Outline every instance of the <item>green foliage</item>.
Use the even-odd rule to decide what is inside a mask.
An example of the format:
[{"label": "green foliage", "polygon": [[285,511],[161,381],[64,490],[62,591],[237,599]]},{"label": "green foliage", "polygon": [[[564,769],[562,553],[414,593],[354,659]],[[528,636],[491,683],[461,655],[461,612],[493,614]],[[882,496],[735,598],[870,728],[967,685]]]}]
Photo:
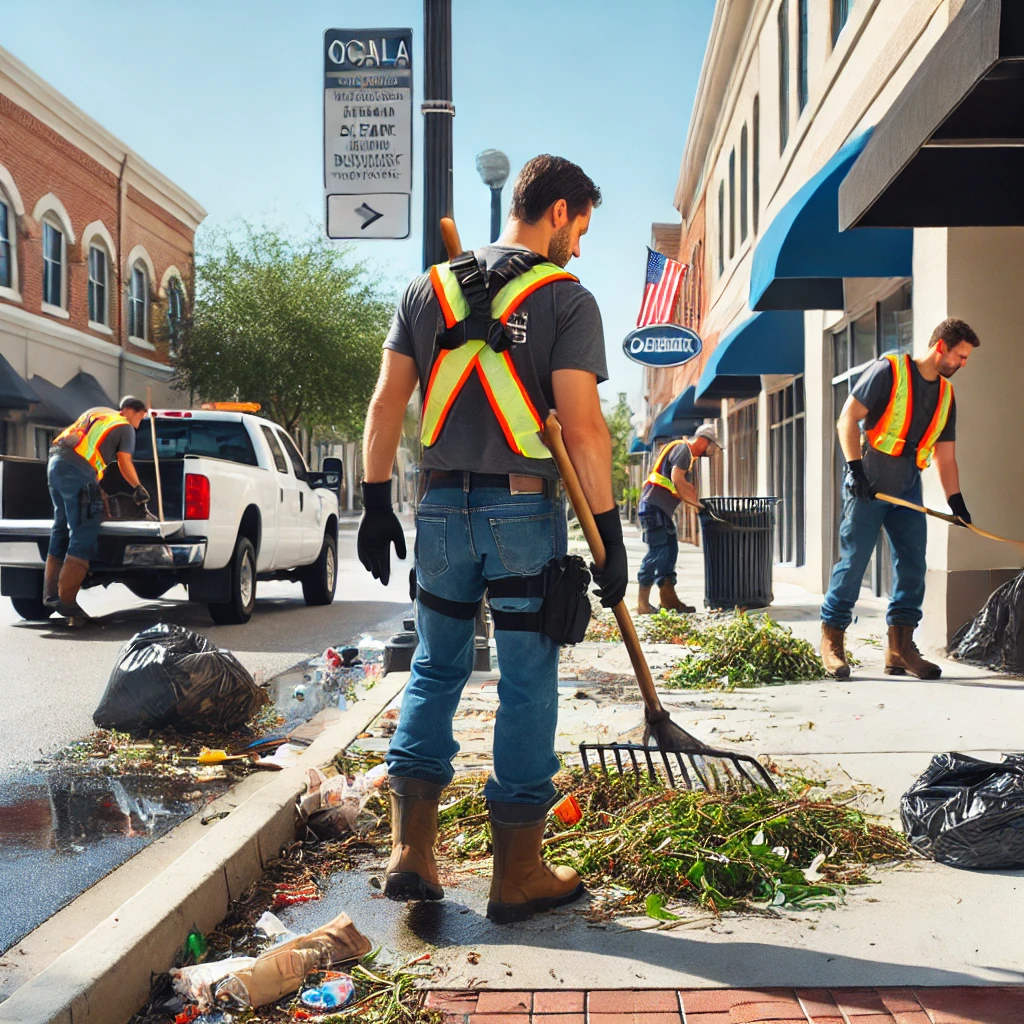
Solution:
[{"label": "green foliage", "polygon": [[803,681],[824,678],[825,672],[821,659],[810,643],[793,635],[791,629],[779,625],[767,616],[754,617],[741,613],[733,618],[702,628],[694,628],[683,642],[693,653],[683,657],[665,677],[666,686],[685,688],[724,688],[760,686],[775,683]]},{"label": "green foliage", "polygon": [[293,431],[302,425],[321,436],[348,439],[360,436],[380,363],[381,351],[394,303],[349,252],[317,236],[292,240],[274,230],[246,225],[241,233],[203,232],[195,260],[195,300],[191,320],[185,325],[175,384],[205,400],[260,401],[263,414]]},{"label": "green foliage", "polygon": [[632,412],[626,400],[626,393],[619,392],[616,406],[604,415],[612,438],[612,482],[613,494],[621,494],[629,483],[628,464],[628,451],[633,432],[631,421]]}]

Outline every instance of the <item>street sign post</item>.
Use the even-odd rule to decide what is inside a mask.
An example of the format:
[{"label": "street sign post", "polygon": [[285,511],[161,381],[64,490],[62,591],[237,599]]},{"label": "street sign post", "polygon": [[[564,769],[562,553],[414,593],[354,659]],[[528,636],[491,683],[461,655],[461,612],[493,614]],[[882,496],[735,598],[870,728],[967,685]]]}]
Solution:
[{"label": "street sign post", "polygon": [[374,238],[399,239],[409,237],[412,177],[412,29],[328,29],[324,35],[324,177],[326,234],[337,239]]},{"label": "street sign post", "polygon": [[695,331],[675,324],[652,324],[630,332],[623,341],[623,351],[631,360],[649,367],[664,368],[682,365],[697,357],[703,349],[702,340]]}]

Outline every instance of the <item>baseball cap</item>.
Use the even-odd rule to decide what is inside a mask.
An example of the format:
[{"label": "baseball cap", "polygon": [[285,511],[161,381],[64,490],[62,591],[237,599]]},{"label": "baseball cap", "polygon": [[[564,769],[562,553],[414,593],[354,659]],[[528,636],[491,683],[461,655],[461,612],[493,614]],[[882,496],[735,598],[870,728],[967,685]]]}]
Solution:
[{"label": "baseball cap", "polygon": [[697,428],[693,435],[693,440],[702,437],[707,439],[709,443],[714,445],[724,450],[724,446],[720,444],[714,426],[710,424],[703,424]]}]

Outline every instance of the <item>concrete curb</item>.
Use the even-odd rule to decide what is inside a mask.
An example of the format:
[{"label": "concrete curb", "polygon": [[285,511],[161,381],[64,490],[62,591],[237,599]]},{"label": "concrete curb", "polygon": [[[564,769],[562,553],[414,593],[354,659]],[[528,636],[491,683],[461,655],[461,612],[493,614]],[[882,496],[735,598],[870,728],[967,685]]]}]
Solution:
[{"label": "concrete curb", "polygon": [[144,1005],[150,993],[152,975],[168,970],[191,928],[209,932],[226,914],[230,904],[261,876],[268,862],[296,835],[296,797],[305,790],[305,769],[325,765],[350,744],[406,685],[408,673],[396,673],[381,680],[301,755],[298,764],[283,771],[237,807],[176,860],[65,953],[0,1004],[1,1024],[111,1024],[127,1020]]}]

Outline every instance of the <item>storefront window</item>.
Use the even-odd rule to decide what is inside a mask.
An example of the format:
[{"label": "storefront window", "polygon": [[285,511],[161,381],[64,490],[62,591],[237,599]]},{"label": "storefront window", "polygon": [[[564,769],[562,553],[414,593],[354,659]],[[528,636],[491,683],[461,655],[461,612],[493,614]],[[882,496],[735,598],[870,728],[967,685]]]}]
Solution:
[{"label": "storefront window", "polygon": [[757,441],[758,399],[754,398],[743,403],[737,404],[729,414],[729,432],[728,436],[729,456],[729,494],[735,496],[754,496],[757,492]]},{"label": "storefront window", "polygon": [[912,317],[913,317],[911,284],[907,284],[883,300],[879,305],[879,320],[881,336],[881,352],[893,351],[912,354],[913,346]]},{"label": "storefront window", "polygon": [[795,378],[790,385],[769,395],[769,462],[770,492],[781,500],[776,510],[775,561],[799,566],[805,564],[805,427],[804,380],[802,375]]}]

